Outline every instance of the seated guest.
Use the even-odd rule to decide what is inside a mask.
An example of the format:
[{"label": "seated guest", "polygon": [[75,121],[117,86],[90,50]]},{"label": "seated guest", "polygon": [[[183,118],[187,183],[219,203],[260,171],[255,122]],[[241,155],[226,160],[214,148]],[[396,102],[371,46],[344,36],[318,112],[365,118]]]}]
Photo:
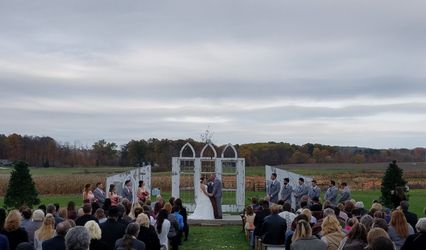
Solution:
[{"label": "seated guest", "polygon": [[183,234],[184,226],[184,220],[182,215],[180,214],[179,213],[179,208],[175,206],[173,206],[172,211],[172,215],[174,215],[175,216],[178,223],[177,239],[179,246],[181,243],[181,239]]},{"label": "seated guest", "polygon": [[[291,239],[291,241],[290,250],[307,250],[305,249],[314,250],[325,250],[327,249],[327,245],[322,241],[316,237],[312,235],[312,230],[310,224],[305,220],[301,220],[297,222],[297,223],[295,231]],[[286,249],[288,249],[287,246]]]},{"label": "seated guest", "polygon": [[400,202],[400,207],[402,211],[405,216],[407,222],[411,225],[413,229],[417,226],[416,225],[418,218],[416,214],[408,211],[409,207],[409,205],[408,201],[404,200]]},{"label": "seated guest", "polygon": [[66,249],[69,250],[85,250],[89,249],[90,243],[90,236],[86,228],[82,226],[77,226],[75,227],[70,229],[67,233],[65,237],[65,241]]},{"label": "seated guest", "polygon": [[389,239],[390,239],[388,233],[384,230],[381,228],[373,228],[368,232],[367,237],[367,247],[364,249],[371,249],[372,244],[374,240],[380,237],[385,237]]},{"label": "seated guest", "polygon": [[308,222],[312,225],[315,225],[317,223],[317,219],[314,217],[312,215],[311,211],[308,209],[302,209],[301,214],[305,214],[308,218]]},{"label": "seated guest", "polygon": [[339,250],[363,250],[367,245],[367,233],[366,229],[364,225],[359,223],[355,223],[357,224],[353,225],[350,231],[346,237],[341,241],[339,246]]},{"label": "seated guest", "polygon": [[42,243],[46,240],[48,240],[54,237],[55,231],[55,219],[52,214],[47,214],[45,218],[44,219],[42,226],[36,232],[35,230],[34,239],[34,248],[37,250],[42,250]]},{"label": "seated guest", "polygon": [[16,248],[16,250],[33,250],[35,249],[33,245],[32,245],[28,242],[22,242],[18,244]]},{"label": "seated guest", "polygon": [[98,219],[94,216],[92,214],[92,205],[89,203],[85,203],[83,206],[83,212],[84,214],[76,219],[75,221],[77,226],[84,226],[87,221],[93,220],[97,222],[98,224]]},{"label": "seated guest", "polygon": [[105,242],[101,240],[102,236],[102,233],[100,228],[97,222],[93,220],[90,220],[86,222],[84,226],[87,230],[89,232],[90,240],[90,250],[103,250],[108,248],[108,247]]},{"label": "seated guest", "polygon": [[387,233],[389,229],[389,226],[384,219],[380,218],[374,218],[372,226],[372,228],[374,228],[378,227],[384,229]]},{"label": "seated guest", "polygon": [[100,226],[102,233],[102,241],[106,242],[108,247],[108,249],[112,250],[114,248],[116,240],[117,240],[123,236],[125,232],[125,226],[121,223],[118,222],[118,214],[119,212],[117,207],[112,207],[109,212],[108,218],[106,222],[102,223]]},{"label": "seated guest", "polygon": [[307,216],[303,214],[300,214],[296,216],[291,225],[290,229],[286,231],[285,238],[285,249],[290,249],[290,248],[292,241],[292,237],[293,235],[296,230],[297,223],[302,220],[308,221],[308,220]]},{"label": "seated guest", "polygon": [[328,215],[330,216],[325,217],[322,223],[322,229],[321,233],[322,235],[321,240],[323,240],[327,245],[328,250],[337,250],[341,242],[345,236],[345,235],[342,230],[342,228],[339,222],[336,217],[337,216]]},{"label": "seated guest", "polygon": [[262,242],[266,244],[279,245],[280,245],[284,244],[285,240],[284,236],[286,232],[287,228],[286,220],[281,217],[278,215],[280,207],[281,206],[275,205],[274,204],[271,208],[271,215],[267,216],[264,220],[263,224],[262,225]]},{"label": "seated guest", "polygon": [[259,205],[257,197],[252,197],[251,201],[251,205],[250,205],[252,208],[254,212],[255,213],[261,209],[261,206]]},{"label": "seated guest", "polygon": [[21,223],[21,215],[19,211],[17,210],[11,210],[7,216],[5,220],[4,226],[0,233],[4,235],[8,238],[9,246],[10,249],[15,249],[18,244],[22,242],[28,242],[28,237],[27,233],[24,229],[20,227]]},{"label": "seated guest", "polygon": [[35,231],[39,229],[42,226],[44,218],[44,213],[42,210],[38,209],[34,211],[32,215],[32,220],[26,224],[26,225],[24,228],[28,235],[28,242],[33,245],[34,245],[34,235]]},{"label": "seated guest", "polygon": [[68,231],[71,227],[71,225],[66,221],[59,223],[56,227],[56,236],[50,239],[46,240],[42,243],[42,249],[45,250],[64,250],[66,249],[65,244],[65,236]]},{"label": "seated guest", "polygon": [[401,248],[408,236],[414,234],[414,229],[410,226],[412,225],[408,224],[406,219],[402,211],[398,210],[394,210],[391,214],[391,219],[389,228],[388,233],[390,238],[394,243],[396,247],[397,250]]},{"label": "seated guest", "polygon": [[68,217],[67,219],[75,220],[77,217],[77,212],[75,207],[75,203],[73,201],[69,201],[71,202],[68,202],[67,207],[68,213]]},{"label": "seated guest", "polygon": [[155,250],[159,250],[161,247],[159,239],[157,236],[155,229],[150,223],[150,221],[147,215],[143,213],[141,215],[140,213],[136,219],[136,224],[137,222],[140,226],[140,231],[138,237],[137,235],[137,239],[145,243],[146,249]]},{"label": "seated guest", "polygon": [[370,249],[373,250],[394,250],[395,248],[394,244],[393,243],[389,238],[381,236],[373,240],[370,246]]},{"label": "seated guest", "polygon": [[316,197],[312,198],[312,203],[310,207],[308,208],[312,211],[322,211],[322,204],[320,202],[319,197]]},{"label": "seated guest", "polygon": [[[4,235],[0,233],[0,249],[3,249],[8,250],[9,248],[9,243],[8,238]],[[31,245],[32,247],[32,244]]]},{"label": "seated guest", "polygon": [[182,215],[183,219],[184,227],[183,231],[184,237],[185,242],[188,238],[189,232],[189,226],[187,222],[187,218],[188,216],[186,208],[183,206],[182,201],[180,198],[177,198],[175,201],[175,205],[179,210],[179,214]]},{"label": "seated guest", "polygon": [[168,234],[170,230],[171,225],[169,220],[167,219],[168,215],[168,213],[165,209],[161,209],[158,214],[156,221],[155,228],[162,247],[167,250],[169,249],[169,245]]},{"label": "seated guest", "polygon": [[262,205],[262,209],[257,213],[256,214],[254,222],[255,229],[254,230],[254,235],[257,236],[261,236],[262,231],[262,227],[264,220],[264,218],[270,215],[269,202],[265,200],[260,204]]},{"label": "seated guest", "polygon": [[20,211],[22,216],[21,227],[25,228],[27,223],[29,223],[31,220],[32,212],[30,208],[26,206],[24,206],[20,208]]},{"label": "seated guest", "polygon": [[95,216],[99,223],[100,224],[106,221],[107,219],[105,215],[104,209],[100,208],[98,208],[95,213]]},{"label": "seated guest", "polygon": [[362,216],[359,221],[360,221],[360,223],[364,225],[366,227],[367,233],[369,232],[372,226],[373,222],[373,217],[369,216],[371,215],[365,214],[367,215]]},{"label": "seated guest", "polygon": [[122,238],[116,241],[115,245],[115,249],[118,250],[125,250],[129,249],[136,250],[145,250],[145,244],[141,241],[136,239],[139,233],[139,228],[140,230],[139,224],[135,223],[129,223],[126,229],[126,232]]},{"label": "seated guest", "polygon": [[420,218],[417,223],[416,225],[417,233],[409,236],[408,237],[405,242],[401,248],[401,250],[412,250],[425,248],[426,244],[426,218]]},{"label": "seated guest", "polygon": [[291,228],[293,221],[296,217],[296,214],[292,213],[291,210],[291,204],[285,202],[282,209],[283,211],[279,213],[279,217],[280,216],[286,220],[287,225],[287,229],[288,231],[292,229]]},{"label": "seated guest", "polygon": [[335,216],[335,213],[333,209],[331,208],[326,208],[325,210],[324,208],[323,215],[324,217],[317,221],[317,222],[312,228],[312,234],[317,236],[320,237],[321,235],[322,228],[322,224],[324,220],[325,217],[330,216]]}]

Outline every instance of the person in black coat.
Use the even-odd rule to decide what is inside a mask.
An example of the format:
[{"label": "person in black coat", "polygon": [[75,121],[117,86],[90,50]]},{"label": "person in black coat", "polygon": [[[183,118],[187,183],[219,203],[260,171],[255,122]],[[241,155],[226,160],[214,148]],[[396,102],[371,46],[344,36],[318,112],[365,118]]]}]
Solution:
[{"label": "person in black coat", "polygon": [[65,242],[65,236],[68,231],[71,227],[71,225],[66,221],[62,222],[60,222],[56,227],[56,236],[50,239],[43,242],[42,245],[43,250],[64,250],[66,249]]},{"label": "person in black coat", "polygon": [[138,236],[140,228],[139,224],[135,223],[129,223],[126,229],[126,232],[123,238],[117,240],[115,244],[115,249],[118,250],[125,250],[129,249],[140,250],[145,250],[146,248],[144,242],[141,241],[136,239],[136,236]]},{"label": "person in black coat", "polygon": [[160,250],[161,247],[159,239],[154,227],[154,226],[150,225],[150,221],[148,215],[144,213],[138,215],[136,221],[140,226],[140,230],[137,239],[145,243],[146,249],[153,250]]},{"label": "person in black coat", "polygon": [[264,220],[263,224],[262,225],[262,243],[276,245],[281,245],[285,243],[285,235],[287,228],[287,224],[285,219],[278,215],[280,209],[280,205],[273,205],[271,208],[271,215],[267,216]]},{"label": "person in black coat", "polygon": [[416,225],[417,233],[412,235],[409,235],[401,248],[401,250],[412,250],[423,249],[426,245],[426,218],[420,218],[417,223]]},{"label": "person in black coat", "polygon": [[413,228],[416,232],[416,226],[418,219],[417,215],[414,213],[408,211],[409,205],[408,201],[404,200],[400,202],[400,206],[405,216],[407,221]]},{"label": "person in black coat", "polygon": [[262,207],[260,211],[256,213],[255,219],[254,222],[255,229],[254,230],[254,235],[257,236],[261,236],[262,234],[262,227],[264,220],[264,218],[270,215],[269,202],[265,200],[260,202]]},{"label": "person in black coat", "polygon": [[100,224],[100,227],[102,232],[102,236],[101,240],[105,242],[106,243],[108,247],[107,249],[113,250],[115,245],[115,243],[118,239],[122,238],[125,232],[125,226],[117,221],[118,219],[118,215],[119,211],[118,211],[117,207],[112,207],[109,212],[108,218],[106,222]]},{"label": "person in black coat", "polygon": [[92,214],[92,205],[89,203],[87,203],[83,205],[83,213],[85,214],[79,217],[75,220],[77,226],[84,226],[87,221],[93,220],[97,222],[98,224],[98,219],[93,215]]},{"label": "person in black coat", "polygon": [[26,231],[22,228],[20,227],[21,221],[21,215],[19,211],[17,210],[11,210],[7,216],[5,220],[4,227],[1,231],[0,233],[1,233],[7,237],[9,242],[9,248],[14,250],[15,248],[16,250],[17,245],[22,242],[28,242],[28,235]]},{"label": "person in black coat", "polygon": [[179,214],[182,215],[184,224],[183,233],[185,242],[187,239],[188,241],[189,231],[189,226],[187,220],[188,216],[186,208],[183,206],[182,201],[180,198],[177,198],[174,203],[174,207],[175,205],[179,210]]}]

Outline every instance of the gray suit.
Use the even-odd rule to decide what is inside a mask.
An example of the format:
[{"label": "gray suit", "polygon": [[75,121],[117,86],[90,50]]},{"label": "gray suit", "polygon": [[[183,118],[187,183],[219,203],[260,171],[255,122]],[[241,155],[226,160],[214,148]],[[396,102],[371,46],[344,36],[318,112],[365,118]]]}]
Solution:
[{"label": "gray suit", "polygon": [[331,203],[335,205],[336,203],[338,190],[337,187],[333,186],[331,187],[329,187],[326,192],[325,196],[325,200],[329,200]]},{"label": "gray suit", "polygon": [[272,180],[269,185],[268,194],[270,198],[270,202],[275,203],[279,202],[278,201],[278,199],[279,193],[281,188],[280,183],[279,181],[275,180],[275,184]]},{"label": "gray suit", "polygon": [[212,194],[216,201],[217,210],[217,214],[218,218],[222,218],[222,184],[220,180],[216,178],[215,179],[213,185],[213,189]]},{"label": "gray suit", "polygon": [[100,205],[103,205],[105,201],[106,196],[104,191],[99,188],[96,188],[93,192],[95,198],[100,206],[101,208],[102,206]]},{"label": "gray suit", "polygon": [[339,202],[344,202],[351,199],[351,195],[350,191],[348,187],[345,187],[342,192],[341,195],[341,199],[340,197]]},{"label": "gray suit", "polygon": [[300,201],[303,196],[308,195],[309,190],[307,185],[303,184],[298,186],[295,190],[295,194],[294,194],[296,201],[296,207],[299,208],[300,208]]},{"label": "gray suit", "polygon": [[320,193],[321,191],[319,187],[317,186],[313,187],[311,186],[310,190],[309,188],[309,193],[308,193],[310,200],[311,200],[316,197],[320,198],[318,197],[320,197]]},{"label": "gray suit", "polygon": [[293,190],[292,186],[289,184],[286,186],[284,185],[281,191],[281,200],[282,200],[286,203],[290,203],[291,205],[291,197]]},{"label": "gray suit", "polygon": [[123,200],[125,198],[129,200],[131,202],[133,202],[133,194],[132,189],[127,187],[128,186],[125,186],[122,191],[122,196]]}]

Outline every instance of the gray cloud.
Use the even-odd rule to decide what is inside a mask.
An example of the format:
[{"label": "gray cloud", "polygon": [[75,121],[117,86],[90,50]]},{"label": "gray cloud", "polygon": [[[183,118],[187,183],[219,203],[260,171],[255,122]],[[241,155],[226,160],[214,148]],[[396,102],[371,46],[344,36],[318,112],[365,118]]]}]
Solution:
[{"label": "gray cloud", "polygon": [[217,143],[285,140],[296,143],[316,142],[332,144],[383,147],[407,147],[422,146],[426,136],[422,129],[425,120],[426,66],[424,1],[417,1],[401,4],[384,1],[364,3],[357,1],[300,1],[294,2],[272,1],[164,1],[160,3],[145,1],[50,1],[15,1],[0,3],[0,117],[0,133],[18,132],[22,133],[51,135],[62,141],[78,140],[89,144],[100,138],[106,138],[122,143],[132,138],[162,137],[176,138],[197,137],[209,124],[216,131]]}]

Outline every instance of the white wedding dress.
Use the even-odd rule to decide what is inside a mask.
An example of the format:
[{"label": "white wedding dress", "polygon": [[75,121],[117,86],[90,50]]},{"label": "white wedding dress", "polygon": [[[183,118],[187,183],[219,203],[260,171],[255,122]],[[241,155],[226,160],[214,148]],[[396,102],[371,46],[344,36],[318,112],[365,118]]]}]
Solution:
[{"label": "white wedding dress", "polygon": [[196,207],[194,211],[191,215],[188,216],[189,219],[202,220],[210,220],[214,219],[214,214],[212,204],[209,197],[201,190],[201,188],[205,188],[203,189],[206,190],[207,186],[201,183],[201,187],[199,191],[197,197],[196,203]]}]

